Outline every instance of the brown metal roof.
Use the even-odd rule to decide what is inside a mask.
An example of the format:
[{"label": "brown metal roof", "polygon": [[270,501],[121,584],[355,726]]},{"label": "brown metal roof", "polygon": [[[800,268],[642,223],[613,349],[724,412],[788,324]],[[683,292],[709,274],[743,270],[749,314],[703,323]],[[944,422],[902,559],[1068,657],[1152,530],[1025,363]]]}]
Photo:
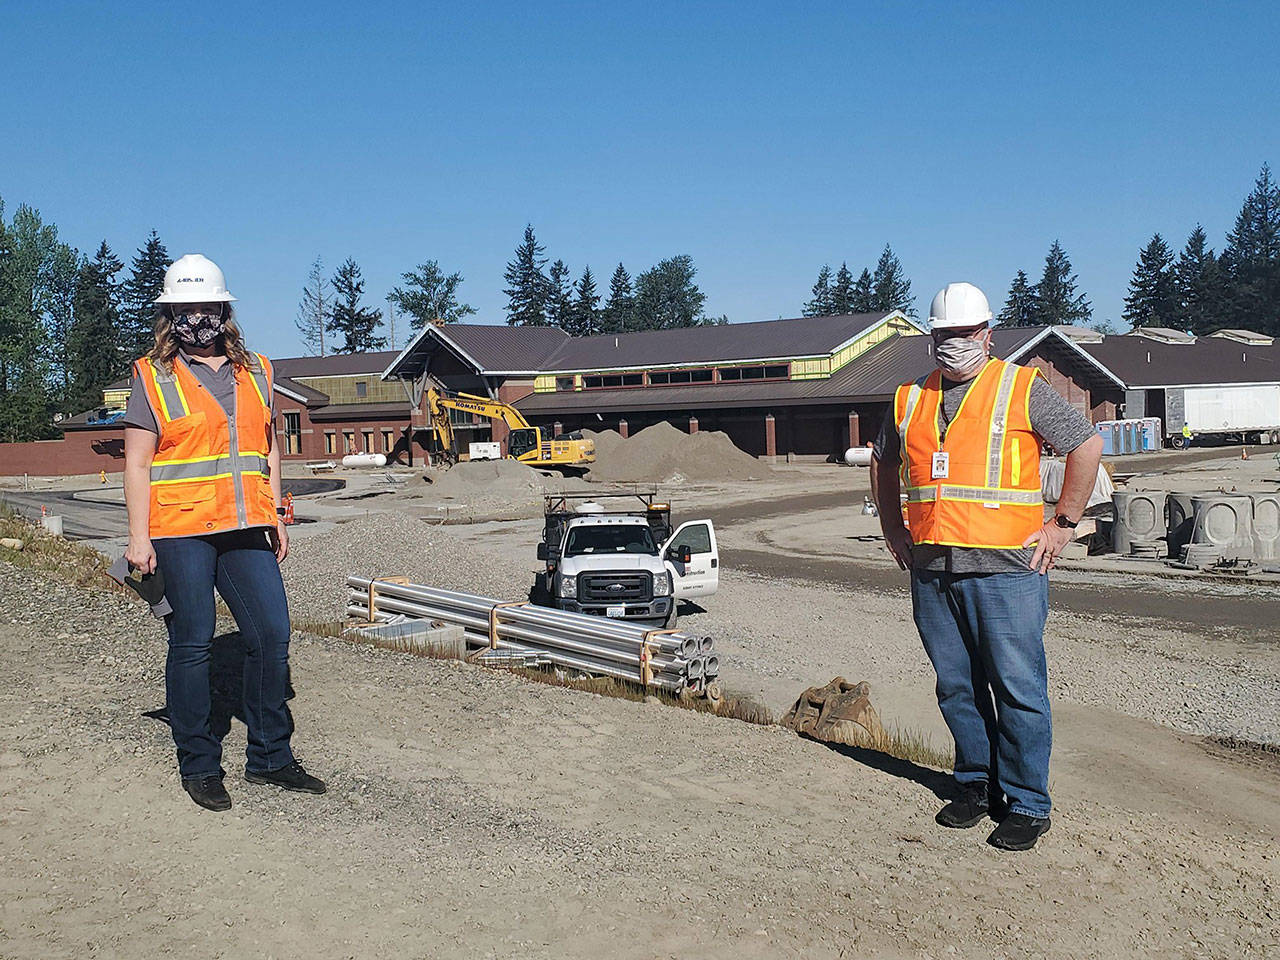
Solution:
[{"label": "brown metal roof", "polygon": [[357,404],[332,404],[308,411],[312,422],[330,422],[357,419],[403,419],[408,420],[411,414],[411,405],[406,401]]},{"label": "brown metal roof", "polygon": [[[631,410],[638,411],[670,409],[721,409],[745,406],[784,406],[806,404],[852,404],[888,400],[899,386],[932,370],[931,337],[894,335],[866,352],[825,379],[695,385],[661,386],[533,394],[517,404],[521,411],[530,416]],[[994,331],[994,355],[1008,357],[1028,345],[1045,328],[1014,328]]]},{"label": "brown metal roof", "polygon": [[1101,343],[1084,343],[1079,346],[1130,388],[1145,388],[1166,386],[1280,382],[1280,344],[1254,345],[1217,337],[1199,338],[1189,343],[1168,343],[1138,335],[1107,336]]},{"label": "brown metal roof", "polygon": [[415,376],[429,363],[432,354],[447,348],[475,367],[481,375],[544,373],[809,357],[827,355],[891,315],[885,311],[876,313],[800,318],[571,338],[558,329],[470,324],[452,324],[424,329],[387,367],[384,376]]},{"label": "brown metal roof", "polygon": [[278,376],[292,378],[330,376],[344,376],[364,374],[378,376],[397,355],[397,351],[379,351],[366,353],[342,354],[332,354],[325,356],[308,356],[274,359],[271,365]]},{"label": "brown metal roof", "polygon": [[660,330],[572,339],[566,342],[549,361],[548,371],[594,370],[681,364],[728,362],[820,356],[827,355],[887,317],[888,311],[864,314],[811,317]]},{"label": "brown metal roof", "polygon": [[316,404],[324,404],[328,402],[329,396],[323,392],[284,376],[276,375],[274,386],[279,389],[286,389],[303,397],[305,403],[309,406]]}]

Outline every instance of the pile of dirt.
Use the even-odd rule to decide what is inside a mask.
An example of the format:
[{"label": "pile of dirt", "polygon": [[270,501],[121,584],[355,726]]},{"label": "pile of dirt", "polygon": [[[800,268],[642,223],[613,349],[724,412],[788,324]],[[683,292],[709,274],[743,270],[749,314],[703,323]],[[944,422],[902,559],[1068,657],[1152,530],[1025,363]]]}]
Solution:
[{"label": "pile of dirt", "polygon": [[664,421],[649,427],[626,439],[615,434],[601,446],[598,439],[609,434],[590,435],[597,440],[596,462],[588,474],[590,480],[608,482],[726,482],[764,478],[770,469],[734,445],[726,433],[714,431],[688,434]]},{"label": "pile of dirt", "polygon": [[477,498],[515,500],[542,496],[544,478],[539,472],[525,464],[512,460],[461,462],[449,468],[434,472],[429,492],[432,497],[472,500]]},{"label": "pile of dirt", "polygon": [[461,462],[449,468],[428,471],[421,480],[410,483],[400,494],[400,499],[419,501],[425,509],[446,508],[449,519],[522,519],[542,515],[544,495],[590,489],[590,485],[580,477],[567,477],[552,471],[543,471],[513,460]]},{"label": "pile of dirt", "polygon": [[583,437],[594,442],[597,461],[611,454],[619,445],[625,444],[625,439],[616,431],[611,429],[598,432],[590,430],[581,430]]}]

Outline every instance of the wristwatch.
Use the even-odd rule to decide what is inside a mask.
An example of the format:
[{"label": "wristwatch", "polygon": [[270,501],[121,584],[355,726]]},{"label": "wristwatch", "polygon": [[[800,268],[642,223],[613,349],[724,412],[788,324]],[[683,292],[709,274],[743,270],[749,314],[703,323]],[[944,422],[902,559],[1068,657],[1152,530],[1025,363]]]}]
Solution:
[{"label": "wristwatch", "polygon": [[1074,529],[1078,527],[1078,521],[1073,521],[1064,515],[1058,513],[1054,518],[1054,522],[1058,527],[1066,529]]}]

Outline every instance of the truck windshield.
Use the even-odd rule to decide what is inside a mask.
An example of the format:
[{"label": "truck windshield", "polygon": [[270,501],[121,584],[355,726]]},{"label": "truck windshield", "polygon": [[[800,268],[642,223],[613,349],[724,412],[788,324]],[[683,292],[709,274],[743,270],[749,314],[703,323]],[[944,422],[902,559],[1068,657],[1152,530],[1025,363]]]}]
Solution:
[{"label": "truck windshield", "polygon": [[607,525],[574,527],[569,532],[564,553],[565,557],[601,553],[656,554],[657,549],[648,526],[640,524],[611,526]]}]

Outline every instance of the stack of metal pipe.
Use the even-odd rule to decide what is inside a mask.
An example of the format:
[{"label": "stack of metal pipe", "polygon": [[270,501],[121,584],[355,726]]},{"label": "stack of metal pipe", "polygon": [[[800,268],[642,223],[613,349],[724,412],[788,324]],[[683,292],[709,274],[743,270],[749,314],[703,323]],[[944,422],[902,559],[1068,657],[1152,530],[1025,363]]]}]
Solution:
[{"label": "stack of metal pipe", "polygon": [[[590,675],[606,676],[676,693],[688,690],[699,694],[718,677],[719,665],[712,639],[679,632],[654,633],[653,628],[622,621],[526,604],[510,604],[491,598],[415,584],[403,584],[350,575],[347,579],[348,614],[369,621],[384,621],[400,615],[462,625],[469,646],[477,651],[474,659],[508,665],[549,665]],[[375,610],[370,618],[370,596]]]}]

